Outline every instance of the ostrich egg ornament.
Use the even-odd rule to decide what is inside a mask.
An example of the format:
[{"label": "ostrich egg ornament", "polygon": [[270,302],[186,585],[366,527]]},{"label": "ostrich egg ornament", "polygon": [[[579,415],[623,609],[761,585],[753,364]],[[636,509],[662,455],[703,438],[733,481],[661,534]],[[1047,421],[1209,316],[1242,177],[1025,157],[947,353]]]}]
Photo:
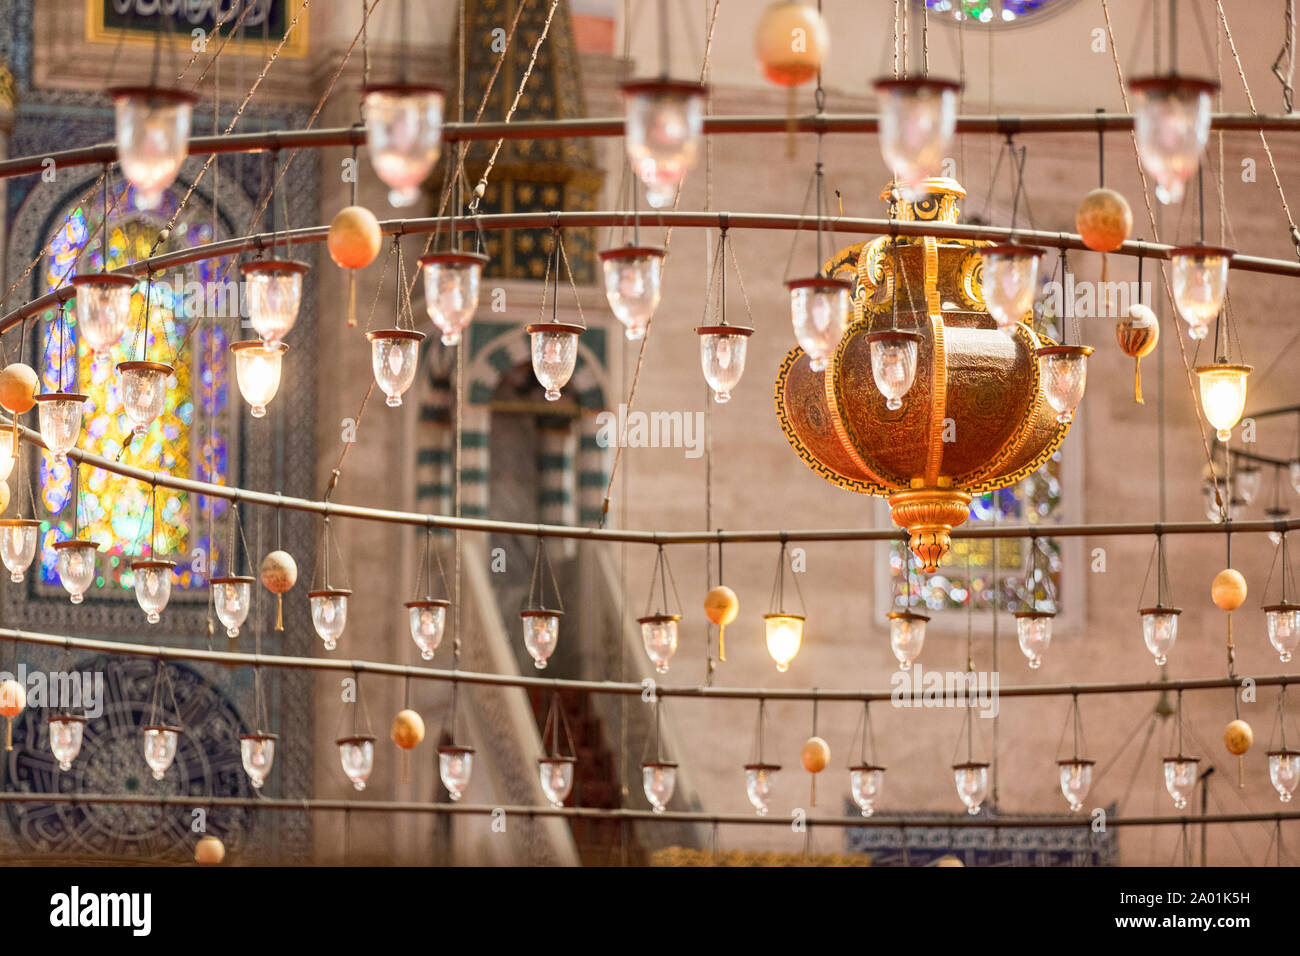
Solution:
[{"label": "ostrich egg ornament", "polygon": [[347,206],[338,212],[331,221],[327,237],[327,248],[332,260],[341,268],[360,269],[369,266],[378,256],[382,243],[382,233],[378,220],[370,210],[361,206]]},{"label": "ostrich egg ornament", "polygon": [[194,856],[195,862],[201,865],[218,865],[223,861],[225,854],[225,848],[223,842],[217,837],[207,834],[196,843]]},{"label": "ostrich egg ornament", "polygon": [[404,709],[396,715],[391,725],[390,734],[392,740],[400,748],[407,750],[413,749],[423,741],[425,734],[425,725],[420,713],[410,709]]},{"label": "ostrich egg ornament", "polygon": [[[1039,348],[1056,344],[1022,322],[1002,332],[983,303],[981,249],[987,243],[922,236],[898,237],[897,260],[900,276],[895,282],[888,235],[841,250],[825,264],[826,274],[853,280],[851,320],[823,373],[814,373],[801,348],[791,350],[780,367],[774,392],[779,425],[798,456],[821,477],[843,488],[888,499],[894,523],[910,532],[909,544],[928,572],[933,572],[950,546],[950,530],[968,519],[971,497],[1016,484],[1048,461],[1070,431],[1046,400],[1036,355]],[[900,408],[892,409],[873,381],[869,340],[872,333],[891,325],[896,296],[898,327],[918,332],[915,380]],[[926,179],[919,199],[899,203],[898,218],[908,222],[956,223],[965,190],[951,178]]]},{"label": "ostrich egg ornament", "polygon": [[1099,188],[1091,191],[1080,204],[1076,212],[1076,228],[1085,245],[1094,251],[1109,252],[1117,250],[1131,233],[1133,222],[1132,211],[1125,198],[1115,190]]},{"label": "ostrich egg ornament", "polygon": [[1211,586],[1211,595],[1214,602],[1220,609],[1230,612],[1240,607],[1245,601],[1247,594],[1247,583],[1243,575],[1235,569],[1228,568],[1219,572],[1215,577]]},{"label": "ostrich egg ornament", "polygon": [[720,585],[710,590],[705,596],[704,609],[708,620],[719,627],[719,659],[725,662],[725,628],[736,619],[739,609],[739,598],[732,589],[724,585]]},{"label": "ostrich egg ornament", "polygon": [[283,631],[282,596],[295,586],[298,574],[297,564],[290,554],[280,549],[267,554],[260,567],[260,578],[262,583],[268,590],[277,595],[277,610],[275,630]]},{"label": "ostrich egg ornament", "polygon": [[829,745],[822,737],[814,736],[807,739],[801,749],[801,761],[805,769],[810,773],[820,773],[829,763],[831,754]]},{"label": "ostrich egg ornament", "polygon": [[824,19],[815,7],[796,0],[779,0],[769,5],[763,13],[755,33],[755,54],[768,81],[781,86],[793,87],[805,84],[814,78],[829,52],[830,34]]},{"label": "ostrich egg ornament", "polygon": [[1127,314],[1116,323],[1116,337],[1121,350],[1125,355],[1134,358],[1135,368],[1134,399],[1136,403],[1145,404],[1142,396],[1140,360],[1153,352],[1159,341],[1160,329],[1159,320],[1153,310],[1141,303],[1132,303]]},{"label": "ostrich egg ornament", "polygon": [[38,385],[37,375],[31,367],[23,363],[10,363],[0,373],[0,405],[13,414],[24,414],[34,406]]},{"label": "ostrich egg ornament", "polygon": [[1253,743],[1253,730],[1249,723],[1240,719],[1235,719],[1227,724],[1224,733],[1224,744],[1229,753],[1240,756],[1246,753]]}]

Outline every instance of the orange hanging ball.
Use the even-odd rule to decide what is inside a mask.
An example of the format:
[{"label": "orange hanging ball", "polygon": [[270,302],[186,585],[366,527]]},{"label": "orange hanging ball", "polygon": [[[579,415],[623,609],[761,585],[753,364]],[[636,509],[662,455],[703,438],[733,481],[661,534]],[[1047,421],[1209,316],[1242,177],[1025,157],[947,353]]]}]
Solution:
[{"label": "orange hanging ball", "polygon": [[816,9],[796,0],[778,0],[766,8],[760,19],[755,35],[755,54],[762,67],[765,78],[774,84],[790,87],[802,85],[812,80],[829,53],[830,35],[825,21]]},{"label": "orange hanging ball", "polygon": [[1076,227],[1085,245],[1094,251],[1109,252],[1117,250],[1130,235],[1133,225],[1132,211],[1125,198],[1118,192],[1105,188],[1091,190],[1080,204],[1076,213]]},{"label": "orange hanging ball", "polygon": [[223,842],[217,837],[210,835],[206,835],[199,840],[195,846],[194,857],[197,864],[204,865],[216,865],[221,863],[225,855],[225,848]]},{"label": "orange hanging ball", "polygon": [[1247,583],[1243,575],[1235,569],[1228,568],[1219,572],[1214,578],[1211,588],[1211,595],[1214,602],[1220,609],[1231,612],[1241,606],[1245,601],[1247,594]]},{"label": "orange hanging ball", "polygon": [[830,757],[830,749],[828,744],[822,737],[814,736],[807,739],[801,749],[801,760],[804,767],[808,772],[816,774],[824,770],[829,763]]},{"label": "orange hanging ball", "polygon": [[738,597],[732,589],[724,585],[720,585],[708,591],[704,603],[704,609],[707,617],[712,623],[724,627],[730,624],[736,619],[739,608]]},{"label": "orange hanging ball", "polygon": [[26,695],[24,686],[12,678],[0,683],[0,715],[11,719],[19,715],[24,709],[26,705]]},{"label": "orange hanging ball", "polygon": [[407,750],[413,749],[421,743],[425,736],[425,725],[420,713],[410,709],[404,709],[396,715],[391,725],[390,734],[392,740],[400,748]]},{"label": "orange hanging ball", "polygon": [[34,406],[38,385],[38,379],[35,371],[28,365],[21,363],[12,363],[0,371],[0,404],[12,414],[24,414]]},{"label": "orange hanging ball", "polygon": [[327,248],[332,259],[340,268],[359,269],[370,265],[378,257],[382,243],[382,234],[378,220],[370,210],[360,206],[348,206],[339,211],[332,219],[327,236]]},{"label": "orange hanging ball", "polygon": [[1229,753],[1240,756],[1248,751],[1253,742],[1253,729],[1245,720],[1235,719],[1226,725],[1224,736],[1224,744]]}]

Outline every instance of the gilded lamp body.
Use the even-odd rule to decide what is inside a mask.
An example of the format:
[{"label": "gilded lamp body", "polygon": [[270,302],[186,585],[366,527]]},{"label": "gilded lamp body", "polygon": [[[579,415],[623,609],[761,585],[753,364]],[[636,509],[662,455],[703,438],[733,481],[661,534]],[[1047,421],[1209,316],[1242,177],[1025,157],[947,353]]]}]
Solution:
[{"label": "gilded lamp body", "polygon": [[[792,348],[779,369],[775,389],[776,410],[784,433],[799,457],[823,478],[845,489],[888,499],[893,521],[910,533],[910,546],[929,572],[935,570],[950,545],[950,530],[967,520],[971,498],[1019,482],[1049,460],[1070,430],[1045,399],[1036,350],[1056,343],[1032,329],[1031,311],[1009,333],[999,330],[983,301],[981,242],[928,236],[898,237],[896,277],[888,236],[841,249],[827,264],[827,274],[853,281],[851,321],[822,372],[814,372],[801,347]],[[897,327],[919,333],[915,381],[896,410],[873,383],[869,334],[891,327],[897,298]],[[905,221],[956,223],[964,190],[952,179],[928,179],[922,196],[914,202],[898,202],[898,217]]]}]

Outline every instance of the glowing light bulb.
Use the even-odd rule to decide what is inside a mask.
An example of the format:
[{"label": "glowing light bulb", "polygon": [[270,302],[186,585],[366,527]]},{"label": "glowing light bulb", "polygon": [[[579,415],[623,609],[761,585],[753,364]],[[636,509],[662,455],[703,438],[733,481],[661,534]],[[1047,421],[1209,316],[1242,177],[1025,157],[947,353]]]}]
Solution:
[{"label": "glowing light bulb", "polygon": [[289,349],[286,343],[278,342],[269,345],[258,339],[231,343],[230,348],[235,357],[236,375],[241,394],[251,407],[251,415],[256,418],[265,417],[268,403],[276,396],[281,382],[283,354]]}]

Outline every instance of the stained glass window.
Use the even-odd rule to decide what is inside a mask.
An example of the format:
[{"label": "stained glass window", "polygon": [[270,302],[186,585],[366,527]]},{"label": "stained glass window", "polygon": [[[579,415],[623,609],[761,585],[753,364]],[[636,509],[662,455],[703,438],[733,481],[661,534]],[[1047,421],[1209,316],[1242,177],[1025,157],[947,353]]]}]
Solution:
[{"label": "stained glass window", "polygon": [[[230,453],[226,424],[229,393],[228,336],[218,323],[203,320],[205,296],[193,294],[219,280],[226,265],[225,259],[200,262],[138,283],[132,294],[132,322],[107,361],[96,361],[90,349],[80,343],[73,300],[62,334],[54,311],[47,312],[37,324],[37,368],[44,391],[63,389],[87,394],[80,448],[138,466],[223,484],[228,480]],[[128,589],[134,586],[129,562],[147,549],[151,520],[148,486],[98,469],[82,468],[81,535],[101,543],[98,587]],[[217,557],[208,530],[225,512],[226,502],[160,488],[157,495],[157,554],[178,561],[172,588],[182,592],[206,587],[206,573]],[[148,257],[181,197],[169,191],[157,209],[141,210],[133,187],[121,183],[109,200],[111,206],[107,269]],[[97,203],[68,208],[43,265],[42,286],[49,291],[62,285],[69,275],[104,268],[104,255],[98,230],[103,207]],[[164,409],[142,439],[131,440],[131,428],[123,409],[116,363],[145,358],[175,366]],[[42,524],[41,582],[58,586],[52,543],[72,536],[71,469],[43,453],[38,468],[39,505],[50,514]],[[215,241],[213,222],[210,218],[178,223],[156,254]],[[147,344],[140,341],[148,295],[149,331]]]},{"label": "stained glass window", "polygon": [[[971,539],[955,538],[938,571],[926,576],[913,561],[911,584],[911,605],[935,611],[967,607],[973,598],[975,610],[992,610],[996,594],[998,610],[1012,612],[1029,607],[1036,595],[1039,607],[1060,609],[1062,557],[1059,540],[1050,537],[1050,525],[1060,521],[1061,489],[1061,453],[1059,449],[1045,466],[1016,485],[971,500],[969,524],[1043,525],[1044,535],[1036,538],[1038,562],[1032,560],[1030,539]],[[894,609],[908,606],[905,555],[911,554],[903,543],[890,545],[891,592]]]},{"label": "stained glass window", "polygon": [[990,25],[1018,23],[1035,14],[1046,12],[1056,12],[1075,0],[916,0],[917,4],[927,6],[931,12],[950,15],[954,20]]}]

